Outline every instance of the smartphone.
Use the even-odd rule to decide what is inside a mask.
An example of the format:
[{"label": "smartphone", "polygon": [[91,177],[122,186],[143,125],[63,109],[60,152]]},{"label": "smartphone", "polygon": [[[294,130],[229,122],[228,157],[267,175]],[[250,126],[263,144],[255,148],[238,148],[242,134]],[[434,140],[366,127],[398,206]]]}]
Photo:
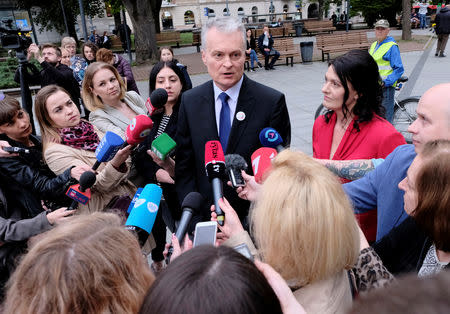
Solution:
[{"label": "smartphone", "polygon": [[253,256],[250,251],[250,250],[246,244],[244,243],[243,243],[239,245],[234,247],[234,251],[235,250],[252,261],[254,260]]},{"label": "smartphone", "polygon": [[228,173],[230,181],[231,181],[233,189],[241,186],[245,186],[245,182],[242,175],[240,171],[236,171],[232,169],[228,172]]},{"label": "smartphone", "polygon": [[21,153],[28,154],[30,151],[28,149],[17,147],[3,147],[2,149],[7,152],[12,154],[13,153]]},{"label": "smartphone", "polygon": [[209,221],[207,222],[201,222],[197,223],[195,229],[193,247],[195,247],[201,245],[215,245],[217,228],[217,222],[213,221]]}]

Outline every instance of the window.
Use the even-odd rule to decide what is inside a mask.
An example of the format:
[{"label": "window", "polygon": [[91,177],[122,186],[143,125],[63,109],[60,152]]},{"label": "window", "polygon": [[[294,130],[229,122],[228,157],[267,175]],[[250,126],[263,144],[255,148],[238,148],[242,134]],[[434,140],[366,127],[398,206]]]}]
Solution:
[{"label": "window", "polygon": [[[251,13],[252,15],[257,15],[258,13],[258,9],[255,5],[253,8],[252,6]],[[252,21],[253,23],[257,22],[257,17],[255,16],[253,18],[252,16]]]},{"label": "window", "polygon": [[184,13],[184,21],[185,25],[194,24],[195,24],[195,20],[194,13],[191,11],[189,10]]},{"label": "window", "polygon": [[223,15],[225,16],[229,16],[230,15],[228,10],[226,9],[228,8],[224,8],[223,11]]}]

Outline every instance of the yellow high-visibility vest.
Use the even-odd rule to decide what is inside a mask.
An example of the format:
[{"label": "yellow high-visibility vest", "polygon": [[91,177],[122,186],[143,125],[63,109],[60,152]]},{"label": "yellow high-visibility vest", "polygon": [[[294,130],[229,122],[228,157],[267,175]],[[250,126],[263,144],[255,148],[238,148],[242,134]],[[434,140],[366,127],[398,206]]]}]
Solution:
[{"label": "yellow high-visibility vest", "polygon": [[[392,67],[390,65],[390,61],[387,61],[383,59],[383,57],[389,50],[392,46],[397,45],[398,47],[397,43],[393,42],[389,42],[383,43],[375,52],[375,48],[377,44],[376,40],[371,46],[369,50],[369,54],[373,57],[377,64],[378,65],[379,73],[382,79],[385,80],[387,76],[394,72],[393,71]],[[395,87],[397,82],[394,82],[393,86]]]}]

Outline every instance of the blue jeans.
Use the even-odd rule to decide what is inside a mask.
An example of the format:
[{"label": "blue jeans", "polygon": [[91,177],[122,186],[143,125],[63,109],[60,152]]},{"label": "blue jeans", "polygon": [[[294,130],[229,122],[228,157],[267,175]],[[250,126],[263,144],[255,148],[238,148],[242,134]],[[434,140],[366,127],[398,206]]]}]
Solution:
[{"label": "blue jeans", "polygon": [[257,62],[259,61],[257,55],[256,51],[252,49],[251,50],[249,55],[250,57],[251,66],[252,70],[254,67],[254,63],[255,61]]},{"label": "blue jeans", "polygon": [[426,14],[419,14],[420,20],[420,27],[423,29],[427,27],[426,22]]},{"label": "blue jeans", "polygon": [[383,87],[383,99],[382,104],[386,111],[386,116],[385,114],[386,120],[387,120],[392,123],[394,110],[394,105],[395,87],[391,86],[387,87]]}]

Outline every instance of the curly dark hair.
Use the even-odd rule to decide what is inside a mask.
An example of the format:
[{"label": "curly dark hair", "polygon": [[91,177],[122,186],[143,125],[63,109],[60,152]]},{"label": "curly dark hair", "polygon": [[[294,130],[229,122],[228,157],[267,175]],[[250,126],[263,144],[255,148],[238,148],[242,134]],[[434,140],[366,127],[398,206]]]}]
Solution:
[{"label": "curly dark hair", "polygon": [[[385,117],[385,111],[382,105],[382,99],[383,95],[382,88],[382,81],[379,74],[377,64],[372,57],[367,51],[359,50],[352,50],[347,53],[338,57],[329,63],[329,66],[332,66],[345,90],[344,98],[342,106],[342,111],[345,119],[350,111],[346,104],[349,94],[348,82],[352,85],[358,95],[358,98],[355,105],[352,109],[352,114],[357,117],[352,127],[359,133],[359,124],[363,122],[371,121],[375,114]],[[329,110],[325,115],[325,122],[329,122],[333,111]]]}]

